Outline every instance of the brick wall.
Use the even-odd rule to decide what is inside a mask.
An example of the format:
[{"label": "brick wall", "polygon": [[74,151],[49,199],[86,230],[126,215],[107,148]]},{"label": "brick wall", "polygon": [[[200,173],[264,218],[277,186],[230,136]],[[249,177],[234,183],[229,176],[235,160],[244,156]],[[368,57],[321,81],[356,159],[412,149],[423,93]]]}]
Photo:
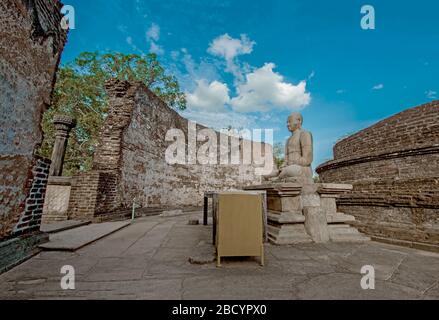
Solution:
[{"label": "brick wall", "polygon": [[0,238],[11,236],[11,232],[15,227],[14,223],[24,218],[24,209],[29,195],[27,187],[29,179],[32,175],[33,169],[39,160],[33,156],[35,151],[42,140],[42,133],[40,125],[42,114],[50,104],[52,90],[55,78],[55,74],[66,38],[66,32],[60,28],[61,16],[60,12],[61,4],[58,0],[1,0],[0,5],[0,153],[0,227],[3,231]]},{"label": "brick wall", "polygon": [[421,147],[434,145],[439,143],[439,102],[437,101],[406,110],[391,117],[381,121],[374,125],[344,139],[337,143],[334,147],[334,159],[350,158],[355,157],[369,155],[382,152],[388,153],[394,150],[397,151],[408,148],[413,149]]},{"label": "brick wall", "polygon": [[[2,219],[0,226],[0,238],[4,240],[4,239],[33,232],[34,231],[38,231],[40,226],[46,188],[49,173],[50,161],[51,160],[39,157],[34,157],[31,163],[31,168],[26,176],[22,191],[22,195],[24,195],[24,199],[17,210],[22,213],[19,215],[5,215]],[[5,201],[4,205],[9,205]]]},{"label": "brick wall", "polygon": [[[140,83],[134,83],[112,80],[107,83],[110,105],[109,114],[102,128],[98,146],[95,153],[92,172],[74,178],[72,182],[71,199],[69,209],[73,216],[95,216],[117,212],[126,212],[132,205],[134,197],[141,208],[169,208],[202,206],[203,192],[209,190],[228,190],[252,184],[260,183],[260,177],[255,174],[255,166],[249,165],[168,165],[165,160],[165,151],[172,142],[166,142],[165,137],[168,129],[180,129],[184,132],[187,146],[188,120],[184,119],[144,86]],[[197,130],[206,128],[198,125]]]},{"label": "brick wall", "polygon": [[72,179],[71,184],[71,189],[68,210],[68,217],[71,219],[80,218],[89,219],[93,218],[94,213],[96,205],[98,188],[99,182],[99,172],[95,171],[90,172],[75,175]]},{"label": "brick wall", "polygon": [[24,211],[18,222],[15,226],[13,232],[13,236],[25,234],[36,231],[39,231],[43,212],[44,201],[47,183],[49,175],[49,170],[51,161],[48,159],[37,157],[35,165],[27,182],[26,189],[26,193],[28,196],[24,204]]},{"label": "brick wall", "polygon": [[104,171],[92,170],[92,171],[75,175],[72,179],[68,213],[69,219],[93,219],[101,215],[111,214],[120,209],[120,198],[118,184],[118,176],[117,171]]},{"label": "brick wall", "polygon": [[334,159],[319,166],[316,170],[323,182],[350,183],[354,185],[353,191],[341,197],[338,202],[341,211],[354,215],[357,219],[357,227],[370,235],[388,239],[417,242],[433,247],[439,246],[439,100],[401,112],[339,142],[334,147]]},{"label": "brick wall", "polygon": [[[254,166],[250,165],[216,165],[184,164],[168,165],[165,160],[165,151],[171,143],[164,140],[168,129],[180,129],[185,135],[187,150],[188,148],[188,121],[169,108],[150,91],[141,86],[137,91],[133,112],[132,120],[123,133],[122,139],[121,172],[121,199],[123,206],[130,206],[134,197],[144,207],[162,207],[201,206],[204,192],[214,190],[229,190],[261,182],[259,175],[255,175]],[[206,127],[197,125],[197,133]],[[198,141],[196,150],[204,143]],[[217,141],[220,141],[220,134],[216,133]],[[218,152],[218,162],[220,153]]]}]

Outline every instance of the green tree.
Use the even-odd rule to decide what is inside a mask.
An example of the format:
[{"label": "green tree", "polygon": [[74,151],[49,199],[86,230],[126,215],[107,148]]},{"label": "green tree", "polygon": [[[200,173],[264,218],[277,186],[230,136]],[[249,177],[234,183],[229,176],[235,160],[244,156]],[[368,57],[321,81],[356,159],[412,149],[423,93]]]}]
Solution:
[{"label": "green tree", "polygon": [[284,154],[285,153],[284,149],[284,145],[281,143],[275,143],[273,147],[273,154],[278,168],[279,168],[283,165],[285,157]]},{"label": "green tree", "polygon": [[111,78],[132,81],[141,81],[171,107],[177,109],[186,109],[185,95],[181,90],[175,77],[167,74],[158,61],[156,54],[150,54],[143,56],[133,54],[111,53],[103,54],[88,52],[83,52],[74,61],[59,68],[53,96],[53,102],[51,108],[44,114],[42,124],[44,135],[44,141],[39,150],[40,155],[50,158],[55,138],[55,130],[52,122],[55,114],[64,114],[72,116],[77,119],[77,126],[71,133],[65,159],[64,170],[64,175],[71,175],[79,171],[86,171],[91,168],[93,154],[97,144],[99,131],[108,113],[108,106],[106,92],[104,87],[105,81]]}]

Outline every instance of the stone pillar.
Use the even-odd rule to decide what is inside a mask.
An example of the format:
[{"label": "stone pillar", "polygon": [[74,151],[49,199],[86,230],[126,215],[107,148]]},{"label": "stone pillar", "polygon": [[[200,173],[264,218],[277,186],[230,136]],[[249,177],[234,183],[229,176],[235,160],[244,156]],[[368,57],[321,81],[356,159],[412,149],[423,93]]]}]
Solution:
[{"label": "stone pillar", "polygon": [[50,176],[62,176],[62,173],[67,144],[70,132],[76,125],[76,120],[69,116],[61,115],[56,115],[53,120],[56,130],[56,137],[51,160],[52,160],[50,171]]}]

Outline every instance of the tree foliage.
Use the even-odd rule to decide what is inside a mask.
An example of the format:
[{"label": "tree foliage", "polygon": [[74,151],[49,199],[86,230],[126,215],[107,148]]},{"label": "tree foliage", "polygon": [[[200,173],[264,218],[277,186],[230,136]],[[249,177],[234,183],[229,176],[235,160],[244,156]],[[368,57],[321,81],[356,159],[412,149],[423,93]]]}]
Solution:
[{"label": "tree foliage", "polygon": [[79,171],[88,171],[91,167],[93,154],[97,144],[99,131],[107,115],[108,107],[106,92],[104,87],[105,81],[111,78],[132,81],[141,81],[171,107],[177,109],[186,109],[185,95],[181,90],[175,77],[168,75],[158,61],[156,54],[150,54],[143,56],[133,54],[111,53],[103,54],[88,52],[83,52],[73,62],[59,68],[55,85],[52,106],[44,115],[42,125],[44,136],[44,141],[39,151],[40,155],[50,158],[55,139],[55,129],[53,123],[54,114],[63,114],[73,116],[77,121],[77,126],[71,133],[64,163],[64,175],[71,175]]},{"label": "tree foliage", "polygon": [[285,154],[284,156],[285,151],[284,146],[282,143],[275,143],[273,147],[273,153],[277,167],[279,168],[283,165],[285,158]]}]

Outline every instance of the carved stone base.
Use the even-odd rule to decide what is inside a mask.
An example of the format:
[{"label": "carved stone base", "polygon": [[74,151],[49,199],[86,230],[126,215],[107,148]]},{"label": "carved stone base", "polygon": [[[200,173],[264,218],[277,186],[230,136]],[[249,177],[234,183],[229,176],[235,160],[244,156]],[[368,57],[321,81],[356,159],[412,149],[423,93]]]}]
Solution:
[{"label": "carved stone base", "polygon": [[246,187],[245,190],[265,190],[267,195],[268,240],[274,244],[281,245],[316,242],[314,243],[325,243],[329,241],[342,242],[361,242],[370,240],[369,238],[359,233],[357,229],[348,224],[355,221],[354,217],[343,213],[337,212],[336,199],[339,195],[352,189],[352,185],[340,184],[317,184],[311,183],[307,184],[295,183],[278,182],[255,186]]},{"label": "carved stone base", "polygon": [[303,223],[299,223],[297,224],[269,224],[267,228],[268,232],[268,240],[272,243],[278,245],[284,245],[306,243],[311,243],[313,242],[312,238],[308,235],[306,231]]},{"label": "carved stone base", "polygon": [[42,223],[51,223],[68,220],[68,215],[67,213],[70,196],[71,186],[71,177],[56,177],[50,176],[48,182],[46,192],[44,205],[42,219]]}]

